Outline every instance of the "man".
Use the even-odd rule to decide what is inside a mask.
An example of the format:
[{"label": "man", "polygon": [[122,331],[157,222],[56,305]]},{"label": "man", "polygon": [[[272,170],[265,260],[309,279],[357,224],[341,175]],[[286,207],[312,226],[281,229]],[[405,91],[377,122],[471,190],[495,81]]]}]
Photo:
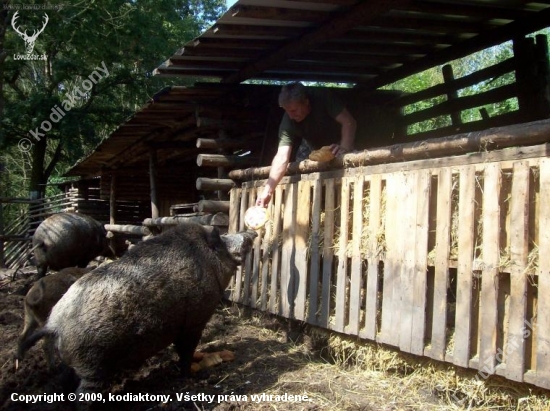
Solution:
[{"label": "man", "polygon": [[[304,142],[314,150],[329,144],[334,156],[342,155],[353,150],[356,127],[356,121],[340,100],[330,94],[328,90],[314,89],[306,90],[305,86],[298,82],[284,85],[279,95],[279,104],[285,111],[279,127],[279,143],[277,152],[273,159],[269,176],[265,185],[259,192],[256,205],[266,207],[270,201],[275,188],[285,174],[289,162],[293,153]],[[297,157],[298,162],[304,158]]]}]

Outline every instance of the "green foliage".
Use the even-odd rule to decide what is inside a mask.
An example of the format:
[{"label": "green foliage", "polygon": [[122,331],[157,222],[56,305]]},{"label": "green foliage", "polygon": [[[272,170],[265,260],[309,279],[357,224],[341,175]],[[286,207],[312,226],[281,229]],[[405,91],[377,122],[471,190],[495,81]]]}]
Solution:
[{"label": "green foliage", "polygon": [[[33,30],[42,26],[45,12],[49,17],[48,24],[37,39],[33,53],[47,56],[46,61],[14,59],[14,55],[25,53],[24,42],[11,27],[11,20],[15,10],[4,10],[0,24],[4,24],[5,36],[0,41],[0,66],[0,148],[2,155],[1,160],[14,183],[4,183],[0,195],[25,196],[28,188],[44,187],[49,177],[61,174],[80,158],[88,154],[121,123],[142,106],[160,89],[171,84],[188,84],[180,80],[168,80],[152,76],[152,71],[185,43],[197,36],[225,10],[225,0],[96,0],[91,1],[65,2],[60,10],[19,10],[18,24],[21,30],[31,34]],[[28,130],[35,130],[45,121],[49,121],[53,126],[42,138],[46,143],[45,151],[36,143],[30,152],[21,152],[17,146],[25,138],[35,142]],[[80,89],[82,97],[72,98],[73,103],[57,123],[49,119],[54,107],[63,108],[64,101],[78,94],[76,89]],[[86,93],[82,84],[95,71],[103,67],[109,70]],[[63,154],[56,157],[55,150],[60,142]]]}]

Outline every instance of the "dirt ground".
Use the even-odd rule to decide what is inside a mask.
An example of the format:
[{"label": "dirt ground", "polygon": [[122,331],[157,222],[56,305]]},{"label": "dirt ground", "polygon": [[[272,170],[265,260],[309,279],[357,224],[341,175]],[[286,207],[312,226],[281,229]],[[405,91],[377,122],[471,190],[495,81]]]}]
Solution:
[{"label": "dirt ground", "polygon": [[[358,367],[342,367],[322,357],[324,343],[298,333],[288,331],[288,326],[274,317],[251,313],[235,305],[221,304],[207,326],[197,350],[207,352],[231,350],[236,359],[199,372],[192,378],[182,378],[177,365],[177,356],[171,346],[152,358],[137,372],[114,384],[108,392],[114,396],[95,408],[102,410],[214,410],[218,411],[241,410],[436,410],[466,409],[451,402],[434,387],[413,382],[415,378],[403,378],[398,375],[381,372],[367,372]],[[50,411],[75,409],[75,404],[66,397],[76,389],[77,381],[71,371],[60,365],[52,372],[48,371],[40,343],[30,350],[16,372],[14,365],[14,352],[23,321],[23,298],[32,283],[35,270],[24,270],[13,282],[9,271],[0,272],[0,410]],[[23,399],[22,395],[36,395],[40,394],[63,394],[63,401],[27,403],[11,399]],[[159,400],[129,401],[129,397],[140,395],[170,395],[170,400],[165,403]],[[178,398],[179,394],[189,398]]]}]

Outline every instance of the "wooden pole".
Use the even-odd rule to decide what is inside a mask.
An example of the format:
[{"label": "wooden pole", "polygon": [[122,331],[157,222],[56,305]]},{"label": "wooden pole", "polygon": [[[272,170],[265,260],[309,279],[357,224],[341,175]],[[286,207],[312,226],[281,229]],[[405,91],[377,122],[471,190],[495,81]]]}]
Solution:
[{"label": "wooden pole", "polygon": [[[6,268],[4,254],[4,240],[0,238],[0,268]],[[0,236],[4,236],[3,211],[3,205],[4,204],[0,203]],[[0,174],[2,172],[1,168],[0,170]]]},{"label": "wooden pole", "polygon": [[116,176],[115,174],[111,174],[110,196],[110,200],[109,205],[110,203],[109,222],[112,226],[113,225],[115,224],[116,216]]},{"label": "wooden pole", "polygon": [[222,190],[227,192],[236,186],[235,182],[230,179],[210,178],[200,177],[196,181],[196,189],[204,191],[213,191]]},{"label": "wooden pole", "polygon": [[[533,122],[494,128],[477,132],[459,134],[451,136],[383,147],[347,154],[342,157],[338,157],[331,161],[322,163],[306,160],[302,162],[290,163],[287,168],[286,175],[317,172],[342,168],[350,168],[378,164],[412,160],[433,158],[519,146],[533,145],[547,143],[550,138],[550,120],[540,120]],[[270,167],[263,167],[229,171],[229,177],[234,180],[251,180],[265,178],[269,175]]]},{"label": "wooden pole", "polygon": [[197,157],[197,162],[198,166],[203,167],[229,167],[250,166],[258,164],[258,159],[254,157],[243,157],[231,155],[231,156],[216,154],[199,154]]},{"label": "wooden pole", "polygon": [[155,149],[151,149],[149,153],[150,157],[149,158],[150,184],[151,211],[152,218],[158,218],[159,216],[158,200],[157,195],[157,188],[156,184],[157,176],[157,154]]},{"label": "wooden pole", "polygon": [[[442,72],[445,83],[449,84],[454,81],[454,76],[452,66],[448,64],[442,67]],[[462,124],[461,116],[459,111],[451,112],[451,120],[453,126],[458,126]],[[450,101],[458,99],[458,95],[456,89],[451,90],[447,91],[447,100]]]},{"label": "wooden pole", "polygon": [[196,144],[197,148],[206,149],[210,149],[233,148],[241,148],[245,143],[241,140],[225,138],[210,139],[204,138],[198,138]]},{"label": "wooden pole", "polygon": [[152,234],[147,227],[135,225],[125,225],[109,224],[105,224],[105,230],[115,233],[119,233],[139,235],[144,236]]},{"label": "wooden pole", "polygon": [[206,200],[202,200],[198,202],[198,211],[206,213],[215,213],[220,212],[225,213],[229,213],[230,203],[229,201],[220,201]]}]

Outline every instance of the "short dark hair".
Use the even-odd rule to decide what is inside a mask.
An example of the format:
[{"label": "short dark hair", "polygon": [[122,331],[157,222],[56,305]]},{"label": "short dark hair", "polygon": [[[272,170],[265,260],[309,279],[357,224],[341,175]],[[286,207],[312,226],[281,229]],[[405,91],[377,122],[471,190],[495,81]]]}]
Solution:
[{"label": "short dark hair", "polygon": [[281,108],[288,103],[292,101],[303,101],[308,99],[308,95],[305,87],[302,83],[298,82],[293,82],[283,86],[279,95],[278,101]]}]

